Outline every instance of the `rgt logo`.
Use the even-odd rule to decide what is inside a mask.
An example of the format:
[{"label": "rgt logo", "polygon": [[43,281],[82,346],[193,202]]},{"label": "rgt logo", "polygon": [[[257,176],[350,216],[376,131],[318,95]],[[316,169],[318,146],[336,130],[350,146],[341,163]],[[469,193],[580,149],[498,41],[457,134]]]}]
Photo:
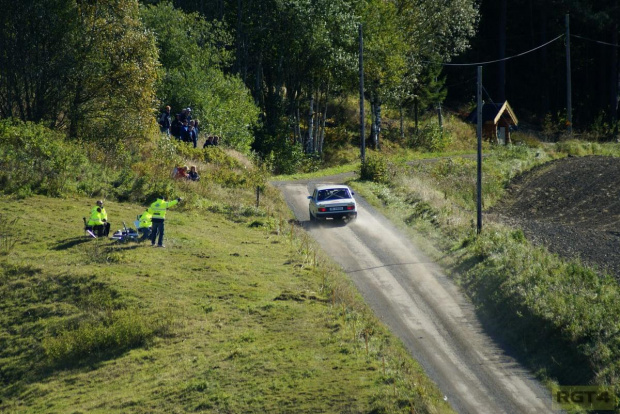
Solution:
[{"label": "rgt logo", "polygon": [[598,410],[603,411],[610,410],[614,410],[615,406],[616,398],[611,388],[602,386],[552,386],[552,410],[568,410],[580,407],[589,410]]}]

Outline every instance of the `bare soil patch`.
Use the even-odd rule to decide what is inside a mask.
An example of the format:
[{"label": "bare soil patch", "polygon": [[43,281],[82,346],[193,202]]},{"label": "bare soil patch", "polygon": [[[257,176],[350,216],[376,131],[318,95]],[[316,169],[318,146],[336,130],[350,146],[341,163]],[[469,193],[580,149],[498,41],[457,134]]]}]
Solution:
[{"label": "bare soil patch", "polygon": [[522,228],[527,238],[535,243],[546,246],[550,251],[568,259],[579,258],[582,262],[599,270],[611,274],[620,282],[620,158],[596,156],[570,157],[548,163],[516,177],[509,186],[506,197],[489,212],[500,215],[501,220]]}]

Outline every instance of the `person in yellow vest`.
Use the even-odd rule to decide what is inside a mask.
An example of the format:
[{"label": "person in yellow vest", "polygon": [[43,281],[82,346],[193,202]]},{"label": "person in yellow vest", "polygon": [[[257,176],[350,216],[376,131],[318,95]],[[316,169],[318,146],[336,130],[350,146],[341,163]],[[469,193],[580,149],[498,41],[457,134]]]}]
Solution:
[{"label": "person in yellow vest", "polygon": [[88,227],[92,227],[92,231],[97,237],[108,236],[110,228],[110,224],[107,220],[108,216],[103,204],[103,200],[97,200],[96,205],[91,209],[91,213],[90,218],[87,224]]},{"label": "person in yellow vest", "polygon": [[142,234],[142,237],[139,239],[142,241],[149,239],[151,232],[152,220],[152,216],[148,209],[138,216],[138,220],[137,224],[138,232]]},{"label": "person in yellow vest", "polygon": [[161,197],[151,204],[147,211],[152,215],[151,222],[152,220],[152,229],[150,238],[152,247],[154,246],[157,239],[157,247],[166,247],[163,245],[164,231],[164,226],[166,211],[169,208],[175,205],[182,200],[180,197],[171,201],[166,201],[165,197]]}]

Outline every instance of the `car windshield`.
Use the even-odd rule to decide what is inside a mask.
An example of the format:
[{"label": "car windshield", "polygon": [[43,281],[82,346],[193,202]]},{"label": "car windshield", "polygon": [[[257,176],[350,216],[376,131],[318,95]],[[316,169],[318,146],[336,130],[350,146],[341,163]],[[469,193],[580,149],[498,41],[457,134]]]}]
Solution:
[{"label": "car windshield", "polygon": [[331,189],[319,190],[317,196],[317,201],[334,200],[343,199],[347,199],[351,198],[351,196],[348,189],[344,188],[340,188],[336,189]]}]

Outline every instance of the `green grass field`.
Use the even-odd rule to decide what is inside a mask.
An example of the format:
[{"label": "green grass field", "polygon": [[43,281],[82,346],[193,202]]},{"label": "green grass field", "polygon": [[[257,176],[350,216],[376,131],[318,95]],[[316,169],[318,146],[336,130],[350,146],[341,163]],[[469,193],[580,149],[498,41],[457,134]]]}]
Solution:
[{"label": "green grass field", "polygon": [[[0,209],[0,413],[48,413],[325,412],[428,413],[451,412],[441,395],[403,348],[370,313],[342,273],[320,253],[304,233],[289,223],[288,217],[243,218],[235,221],[230,214],[211,213],[180,204],[167,215],[165,249],[152,248],[149,243],[123,243],[85,237],[81,218],[89,212],[93,200],[81,198],[58,199],[38,196],[19,200],[3,197]],[[113,232],[143,211],[143,206],[110,202],[106,204]]]}]

